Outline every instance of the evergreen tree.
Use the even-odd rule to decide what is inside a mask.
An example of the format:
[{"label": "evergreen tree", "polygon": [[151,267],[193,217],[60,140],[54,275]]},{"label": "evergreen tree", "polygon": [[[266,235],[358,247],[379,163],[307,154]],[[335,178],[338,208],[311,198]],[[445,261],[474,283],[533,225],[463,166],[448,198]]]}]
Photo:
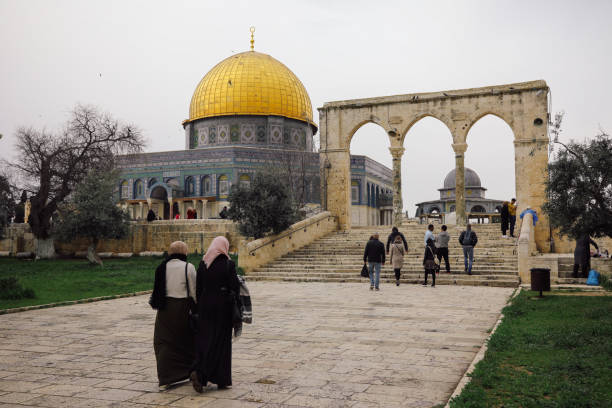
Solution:
[{"label": "evergreen tree", "polygon": [[4,231],[5,227],[9,224],[10,219],[13,217],[15,204],[13,197],[13,193],[9,182],[6,176],[0,174],[0,240],[4,235]]},{"label": "evergreen tree", "polygon": [[234,186],[229,196],[230,206],[228,213],[229,218],[238,223],[239,230],[243,235],[256,238],[260,238],[269,233],[279,233],[286,229],[297,220],[297,214],[292,202],[290,191],[287,185],[271,174],[257,173],[249,186]]},{"label": "evergreen tree", "polygon": [[128,234],[128,214],[116,205],[115,192],[116,181],[118,176],[115,172],[105,172],[93,171],[88,173],[82,182],[78,184],[71,198],[60,207],[59,216],[53,230],[53,235],[57,238],[64,241],[70,241],[77,238],[86,238],[90,241],[87,257],[90,262],[102,265],[102,262],[96,253],[96,247],[101,239],[122,239]]}]

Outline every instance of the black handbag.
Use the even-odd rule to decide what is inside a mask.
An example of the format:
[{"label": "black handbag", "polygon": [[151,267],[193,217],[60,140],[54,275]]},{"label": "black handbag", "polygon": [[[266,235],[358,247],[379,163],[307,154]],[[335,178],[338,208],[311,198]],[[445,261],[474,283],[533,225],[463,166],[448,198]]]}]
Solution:
[{"label": "black handbag", "polygon": [[360,276],[365,278],[369,278],[369,270],[367,266],[367,265],[364,264],[361,271]]},{"label": "black handbag", "polygon": [[198,332],[198,320],[199,316],[197,312],[197,305],[193,299],[190,295],[189,287],[188,274],[187,272],[189,263],[186,262],[185,271],[185,276],[187,296],[187,300],[189,305],[188,314],[188,322],[190,330],[195,334]]}]

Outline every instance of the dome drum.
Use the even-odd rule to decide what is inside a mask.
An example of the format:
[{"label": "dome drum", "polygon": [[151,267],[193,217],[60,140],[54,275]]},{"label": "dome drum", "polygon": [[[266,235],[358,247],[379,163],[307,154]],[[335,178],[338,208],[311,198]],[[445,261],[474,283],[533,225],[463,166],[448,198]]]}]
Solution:
[{"label": "dome drum", "polygon": [[201,119],[185,124],[186,149],[199,149],[220,146],[237,145],[247,145],[261,147],[267,146],[279,149],[313,151],[313,129],[308,123],[279,116],[258,116],[237,115],[233,116],[224,116]]}]

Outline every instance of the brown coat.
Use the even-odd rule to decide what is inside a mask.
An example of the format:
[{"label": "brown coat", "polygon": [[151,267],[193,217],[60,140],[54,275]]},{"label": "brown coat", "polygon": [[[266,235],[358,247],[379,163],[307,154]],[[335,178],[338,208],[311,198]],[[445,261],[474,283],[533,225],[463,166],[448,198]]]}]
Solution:
[{"label": "brown coat", "polygon": [[402,243],[392,243],[390,251],[390,261],[392,265],[393,269],[401,269],[403,264],[405,251]]}]

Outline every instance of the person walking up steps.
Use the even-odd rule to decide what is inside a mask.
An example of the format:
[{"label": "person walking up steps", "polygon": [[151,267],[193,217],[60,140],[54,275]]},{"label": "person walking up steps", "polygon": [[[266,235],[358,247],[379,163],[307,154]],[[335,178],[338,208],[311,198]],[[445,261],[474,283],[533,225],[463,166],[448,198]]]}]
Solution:
[{"label": "person walking up steps", "polygon": [[[502,238],[507,238],[507,234],[509,219],[509,204],[506,200],[502,203],[502,207],[500,212],[501,224]],[[512,236],[512,231],[511,234]]]},{"label": "person walking up steps", "polygon": [[514,230],[516,222],[516,212],[517,208],[516,199],[512,197],[511,201],[508,206],[509,217],[510,231],[510,237],[514,237]]},{"label": "person walking up steps", "polygon": [[402,245],[402,240],[399,235],[395,237],[395,241],[391,246],[390,258],[390,262],[394,270],[396,281],[396,286],[399,286],[400,280],[401,269],[403,265],[405,251],[405,247],[408,248],[404,240],[404,245]]},{"label": "person walking up steps", "polygon": [[438,269],[438,265],[435,262],[435,247],[433,239],[428,239],[424,255],[423,264],[425,271],[425,277],[424,281],[423,286],[427,286],[427,282],[428,276],[431,272],[432,278],[432,287],[435,287],[436,269]]},{"label": "person walking up steps", "polygon": [[427,245],[427,241],[430,239],[435,242],[435,236],[433,232],[434,231],[434,227],[433,224],[429,224],[427,229],[425,233],[424,242],[425,245]]},{"label": "person walking up steps", "polygon": [[451,273],[449,258],[448,244],[450,240],[450,236],[447,231],[447,225],[441,225],[442,232],[439,233],[435,240],[436,246],[436,250],[438,262],[441,267],[441,259],[444,258],[445,262],[446,272]]},{"label": "person walking up steps", "polygon": [[379,241],[379,234],[375,233],[366,245],[364,252],[364,264],[369,263],[370,290],[379,290],[379,285],[381,265],[384,265],[385,261],[385,248],[383,243]]},{"label": "person walking up steps", "polygon": [[386,247],[387,254],[389,254],[390,249],[390,245],[396,241],[396,237],[400,237],[401,241],[403,241],[404,249],[407,252],[408,248],[406,240],[403,234],[399,231],[397,227],[393,227],[392,230],[391,234],[389,235],[387,240]]},{"label": "person walking up steps", "polygon": [[476,246],[478,239],[476,234],[471,228],[471,224],[467,224],[466,229],[461,234],[459,238],[459,242],[463,248],[464,259],[465,271],[470,276],[472,268],[474,255],[474,247]]}]

